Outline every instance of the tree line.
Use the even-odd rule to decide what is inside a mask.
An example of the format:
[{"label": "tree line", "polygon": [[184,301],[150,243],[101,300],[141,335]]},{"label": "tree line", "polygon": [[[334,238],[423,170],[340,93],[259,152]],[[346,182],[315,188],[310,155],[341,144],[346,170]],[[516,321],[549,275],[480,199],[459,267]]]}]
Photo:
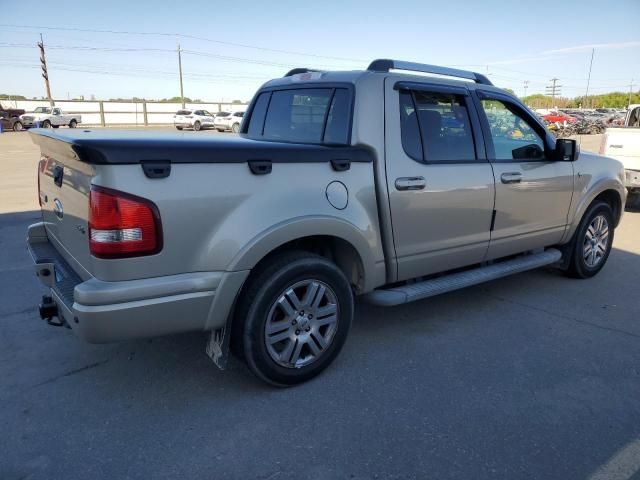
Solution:
[{"label": "tree line", "polygon": [[556,97],[553,99],[549,96],[541,94],[535,94],[524,97],[520,97],[522,101],[531,107],[538,108],[552,108],[556,107],[561,108],[626,108],[628,103],[635,104],[640,103],[640,91],[631,93],[631,98],[628,92],[611,92],[597,95],[581,96],[571,98],[565,97]]}]

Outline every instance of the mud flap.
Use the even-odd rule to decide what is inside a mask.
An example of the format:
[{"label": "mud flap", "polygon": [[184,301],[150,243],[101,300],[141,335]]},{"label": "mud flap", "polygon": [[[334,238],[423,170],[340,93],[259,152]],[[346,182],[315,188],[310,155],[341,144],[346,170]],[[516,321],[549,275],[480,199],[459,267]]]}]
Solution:
[{"label": "mud flap", "polygon": [[206,353],[216,365],[216,366],[222,370],[226,369],[229,353],[229,341],[230,335],[229,335],[227,326],[210,332],[206,347]]}]

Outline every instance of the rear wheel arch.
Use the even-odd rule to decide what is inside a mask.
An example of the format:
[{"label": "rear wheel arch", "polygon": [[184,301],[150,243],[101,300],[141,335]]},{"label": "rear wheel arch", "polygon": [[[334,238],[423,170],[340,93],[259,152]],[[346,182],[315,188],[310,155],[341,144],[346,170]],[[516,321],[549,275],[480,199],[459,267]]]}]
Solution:
[{"label": "rear wheel arch", "polygon": [[270,264],[272,259],[290,251],[305,252],[325,258],[333,263],[341,270],[352,286],[353,291],[360,294],[366,287],[367,274],[362,256],[357,248],[349,241],[334,235],[319,235],[310,235],[289,240],[279,244],[268,251],[263,253],[258,261],[251,268],[250,278],[259,274],[264,265]]}]

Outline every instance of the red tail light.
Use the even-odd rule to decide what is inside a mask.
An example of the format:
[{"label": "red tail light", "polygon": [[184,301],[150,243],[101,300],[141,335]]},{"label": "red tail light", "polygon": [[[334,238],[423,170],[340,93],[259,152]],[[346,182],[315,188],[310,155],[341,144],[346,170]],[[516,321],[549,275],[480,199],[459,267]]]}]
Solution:
[{"label": "red tail light", "polygon": [[155,204],[145,199],[114,190],[96,186],[92,186],[90,194],[89,228],[90,248],[91,255],[101,258],[120,258],[155,254],[162,249],[162,231],[159,213]]},{"label": "red tail light", "polygon": [[44,160],[40,160],[38,165],[37,176],[37,190],[39,206],[42,207],[42,203],[40,181],[40,175],[43,170],[43,168]]},{"label": "red tail light", "polygon": [[49,158],[47,157],[42,157],[38,164],[37,181],[39,206],[42,207],[41,185],[40,178],[41,174],[42,174],[46,171],[49,160]]}]

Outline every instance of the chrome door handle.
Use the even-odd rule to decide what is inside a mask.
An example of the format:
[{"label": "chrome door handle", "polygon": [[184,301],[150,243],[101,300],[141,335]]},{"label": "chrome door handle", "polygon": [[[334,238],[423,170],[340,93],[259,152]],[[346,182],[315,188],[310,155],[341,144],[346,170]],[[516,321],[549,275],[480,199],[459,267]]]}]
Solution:
[{"label": "chrome door handle", "polygon": [[395,186],[397,190],[420,190],[425,188],[426,184],[424,177],[420,176],[416,177],[403,177],[397,178],[395,182]]},{"label": "chrome door handle", "polygon": [[509,172],[507,173],[503,173],[501,176],[501,181],[503,184],[520,183],[522,180],[522,173],[518,172]]}]

